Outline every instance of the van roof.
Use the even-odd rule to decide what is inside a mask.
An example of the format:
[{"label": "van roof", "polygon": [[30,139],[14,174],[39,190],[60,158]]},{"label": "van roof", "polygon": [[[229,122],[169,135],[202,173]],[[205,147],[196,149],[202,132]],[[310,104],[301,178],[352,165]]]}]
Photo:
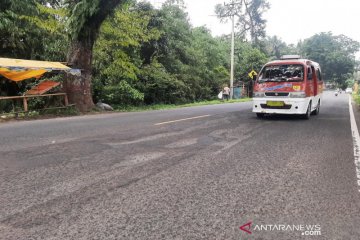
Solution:
[{"label": "van roof", "polygon": [[319,67],[320,69],[320,65],[316,62],[312,61],[308,59],[277,59],[279,60],[274,60],[267,63],[266,65],[283,64],[303,64],[305,65],[310,64],[316,67]]}]

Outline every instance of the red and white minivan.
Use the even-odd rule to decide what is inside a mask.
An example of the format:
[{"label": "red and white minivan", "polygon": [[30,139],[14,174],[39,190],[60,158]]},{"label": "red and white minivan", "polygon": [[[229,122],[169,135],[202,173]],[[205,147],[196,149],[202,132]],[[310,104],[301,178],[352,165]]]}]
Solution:
[{"label": "red and white minivan", "polygon": [[266,114],[298,114],[309,120],[311,114],[315,115],[319,114],[321,102],[321,97],[323,89],[323,81],[319,64],[311,60],[303,59],[297,55],[285,55],[279,60],[272,61],[264,65],[257,77],[254,87],[253,100],[253,112],[256,113],[259,118],[261,118]]}]

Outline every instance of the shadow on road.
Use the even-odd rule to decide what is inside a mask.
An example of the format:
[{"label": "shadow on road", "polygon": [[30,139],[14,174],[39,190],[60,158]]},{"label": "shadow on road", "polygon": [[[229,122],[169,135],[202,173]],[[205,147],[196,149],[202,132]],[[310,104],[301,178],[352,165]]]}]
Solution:
[{"label": "shadow on road", "polygon": [[[294,115],[280,114],[267,114],[269,115],[266,115],[262,118],[257,118],[258,120],[263,121],[284,121],[282,120],[291,121],[307,121],[301,117],[303,116],[298,115]],[[310,116],[313,117],[315,116]]]}]

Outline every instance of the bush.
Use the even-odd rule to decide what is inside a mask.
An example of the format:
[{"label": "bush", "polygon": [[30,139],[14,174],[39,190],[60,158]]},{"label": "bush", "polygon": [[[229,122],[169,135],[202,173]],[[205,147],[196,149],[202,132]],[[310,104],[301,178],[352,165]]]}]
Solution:
[{"label": "bush", "polygon": [[183,82],[179,80],[174,76],[170,74],[164,69],[162,65],[157,63],[153,63],[152,65],[149,65],[143,68],[141,73],[139,77],[140,81],[140,88],[142,88],[145,95],[145,104],[157,104],[161,103],[166,104],[171,104],[182,103],[186,101],[186,93],[188,89]]},{"label": "bush", "polygon": [[143,102],[144,98],[144,94],[139,91],[131,86],[128,82],[127,82],[123,80],[116,85],[109,85],[104,87],[102,96],[104,101],[105,102],[109,104],[122,105],[137,105]]}]

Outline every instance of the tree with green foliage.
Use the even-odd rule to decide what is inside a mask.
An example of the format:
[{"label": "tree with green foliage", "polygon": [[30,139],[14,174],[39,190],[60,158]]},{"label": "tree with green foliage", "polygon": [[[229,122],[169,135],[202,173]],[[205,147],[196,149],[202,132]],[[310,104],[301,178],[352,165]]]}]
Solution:
[{"label": "tree with green foliage", "polygon": [[262,67],[268,60],[268,59],[267,55],[259,50],[259,49],[252,47],[252,45],[246,42],[238,42],[236,45],[236,49],[235,53],[236,57],[236,79],[240,79],[243,81],[247,82],[251,80],[248,75],[248,73],[252,70],[259,72]]},{"label": "tree with green foliage", "polygon": [[211,35],[209,30],[204,27],[192,28],[190,24],[185,10],[177,4],[167,3],[159,12],[160,19],[164,19],[162,27],[164,33],[160,39],[158,46],[160,46],[159,50],[155,56],[159,63],[161,63],[170,74],[185,85],[178,85],[184,93],[184,97],[174,102],[190,102],[214,98],[225,81],[227,81],[229,75],[227,70],[229,65],[228,50],[225,43],[219,39],[214,39]]},{"label": "tree with green foliage", "polygon": [[67,56],[67,62],[74,68],[81,69],[82,73],[80,77],[75,76],[68,74],[64,83],[64,88],[68,95],[70,101],[76,104],[77,108],[81,111],[90,111],[94,105],[93,103],[91,87],[92,75],[92,69],[93,47],[98,36],[101,25],[106,19],[110,15],[115,11],[116,7],[128,1],[124,0],[74,0],[72,1],[68,1],[68,7],[71,13],[70,14],[68,25],[71,42]]},{"label": "tree with green foliage", "polygon": [[[149,4],[143,3],[129,6],[116,10],[113,16],[107,19],[101,27],[99,37],[95,45],[94,52],[94,66],[93,70],[94,76],[94,98],[97,100],[103,100],[109,103],[118,105],[122,104],[124,105],[140,103],[144,100],[144,94],[137,89],[138,83],[138,76],[141,72],[143,65],[143,60],[140,55],[142,45],[159,38],[160,32],[157,28],[149,27],[149,23],[154,11]],[[118,95],[123,97],[108,97]]]},{"label": "tree with green foliage", "polygon": [[263,14],[270,8],[270,4],[265,0],[234,0],[230,3],[225,5],[220,4],[216,5],[215,10],[216,14],[222,19],[226,21],[226,17],[233,15],[237,16],[237,21],[236,25],[237,31],[237,35],[245,39],[249,34],[251,43],[255,46],[259,46],[261,39],[265,38],[266,34],[265,30],[266,28],[266,21],[263,17]]},{"label": "tree with green foliage", "polygon": [[280,59],[281,56],[285,54],[289,54],[291,53],[287,52],[286,45],[286,43],[276,36],[270,36],[272,37],[267,37],[265,41],[266,51],[269,56],[273,56],[277,58],[275,59]]},{"label": "tree with green foliage", "polygon": [[144,66],[139,78],[140,82],[140,86],[145,95],[145,103],[149,104],[156,103],[177,103],[190,102],[214,97],[227,74],[225,68],[227,62],[226,49],[221,46],[221,42],[214,39],[206,28],[192,28],[190,24],[186,13],[183,7],[182,1],[168,1],[156,13],[150,21],[150,26],[158,28],[161,33],[159,39],[150,41],[142,46],[141,55],[144,60]]},{"label": "tree with green foliage", "polygon": [[[191,55],[190,48],[193,39],[192,37],[191,26],[188,20],[187,13],[184,11],[183,2],[170,0],[166,2],[153,18],[151,22],[151,26],[156,26],[161,32],[160,38],[147,44],[143,49],[142,55],[149,63],[140,77],[140,82],[143,84],[145,95],[145,102],[149,104],[154,103],[179,103],[189,101],[194,101],[196,97],[193,91],[196,89],[197,77],[195,74],[190,74],[189,70],[190,64],[193,64],[194,57]],[[153,92],[145,90],[150,85]],[[152,86],[161,86],[158,90]]]},{"label": "tree with green foliage", "polygon": [[189,65],[191,69],[190,71],[198,76],[198,79],[195,91],[195,99],[200,100],[211,99],[218,93],[224,83],[227,83],[229,79],[229,71],[227,70],[229,63],[228,49],[224,48],[225,43],[220,40],[212,37],[210,31],[204,27],[193,28],[192,35],[193,40],[189,50],[193,58],[194,64]]},{"label": "tree with green foliage", "polygon": [[331,32],[326,33],[322,32],[324,33],[317,34],[304,41],[301,45],[301,51],[303,56],[317,62],[321,65],[323,75],[325,80],[334,82],[343,88],[347,87],[346,86],[346,80],[352,76],[356,64],[355,59],[355,53],[359,50],[360,44],[357,42],[343,35],[334,36]]},{"label": "tree with green foliage", "polygon": [[40,34],[36,31],[34,31],[32,24],[27,21],[23,16],[36,14],[36,6],[34,1],[29,2],[18,0],[0,0],[0,56],[11,57],[25,56],[30,57],[34,51],[33,46],[38,44],[35,44],[35,40],[32,36]]},{"label": "tree with green foliage", "polygon": [[[26,1],[12,0],[0,0],[0,56],[3,57],[23,59],[48,60],[55,61],[64,61],[66,56],[67,40],[64,29],[65,12],[59,1],[46,1],[30,0]],[[29,81],[19,82],[9,81],[0,75],[0,96],[7,95],[13,96],[22,94],[29,85]],[[8,101],[7,103],[1,103],[0,109],[8,110],[13,108],[12,103]],[[36,101],[31,101],[31,105]]]},{"label": "tree with green foliage", "polygon": [[29,1],[11,0],[0,0],[0,55],[4,57],[31,59],[43,60],[64,61],[66,56],[65,52],[67,44],[64,27],[65,12],[56,1],[39,1],[33,0]]}]

